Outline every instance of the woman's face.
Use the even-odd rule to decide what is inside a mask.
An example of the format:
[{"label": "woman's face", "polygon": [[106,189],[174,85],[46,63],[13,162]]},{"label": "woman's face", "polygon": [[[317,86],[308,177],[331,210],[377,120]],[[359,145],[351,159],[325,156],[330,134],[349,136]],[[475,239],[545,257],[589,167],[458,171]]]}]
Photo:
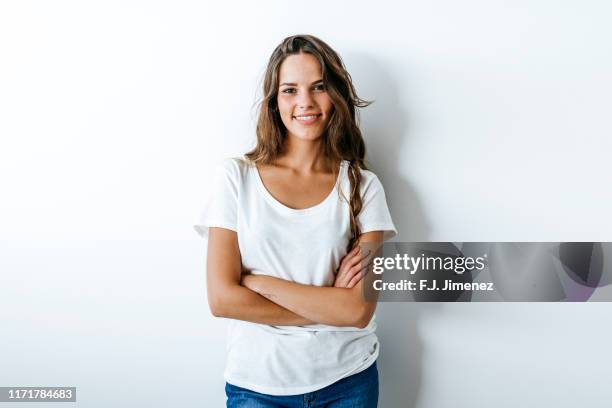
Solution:
[{"label": "woman's face", "polygon": [[316,140],[322,135],[333,111],[333,104],[323,84],[321,68],[318,60],[313,55],[305,53],[288,56],[282,63],[279,70],[279,87],[277,97],[277,102],[281,118],[290,135],[303,140]]}]

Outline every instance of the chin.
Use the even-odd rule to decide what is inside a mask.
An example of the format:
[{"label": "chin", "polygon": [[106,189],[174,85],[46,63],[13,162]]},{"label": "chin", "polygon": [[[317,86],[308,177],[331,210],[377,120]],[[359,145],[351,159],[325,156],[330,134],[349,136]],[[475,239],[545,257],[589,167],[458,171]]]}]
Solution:
[{"label": "chin", "polygon": [[322,134],[322,132],[294,132],[290,130],[290,134],[294,137],[300,140],[311,141],[317,140],[317,139],[321,138]]}]

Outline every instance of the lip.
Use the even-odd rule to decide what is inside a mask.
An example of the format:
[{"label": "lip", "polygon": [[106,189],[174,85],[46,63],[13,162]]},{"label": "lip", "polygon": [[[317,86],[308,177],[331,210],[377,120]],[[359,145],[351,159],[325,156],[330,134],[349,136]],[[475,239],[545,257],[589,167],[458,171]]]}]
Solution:
[{"label": "lip", "polygon": [[[295,120],[300,124],[305,125],[310,125],[316,122],[321,118],[322,114],[313,113],[311,114],[302,114],[291,117]],[[305,121],[303,120],[299,120],[298,121],[297,116],[301,117],[304,116],[312,116],[315,115],[316,117],[310,120]]]}]

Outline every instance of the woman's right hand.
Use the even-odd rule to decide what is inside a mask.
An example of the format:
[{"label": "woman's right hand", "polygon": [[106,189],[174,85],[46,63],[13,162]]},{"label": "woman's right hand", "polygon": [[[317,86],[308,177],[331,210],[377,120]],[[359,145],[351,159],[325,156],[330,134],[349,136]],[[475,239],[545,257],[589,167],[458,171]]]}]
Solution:
[{"label": "woman's right hand", "polygon": [[335,278],[333,287],[350,288],[355,286],[364,276],[368,265],[366,258],[370,254],[370,250],[366,249],[362,249],[358,244],[354,249],[345,255],[342,259]]}]

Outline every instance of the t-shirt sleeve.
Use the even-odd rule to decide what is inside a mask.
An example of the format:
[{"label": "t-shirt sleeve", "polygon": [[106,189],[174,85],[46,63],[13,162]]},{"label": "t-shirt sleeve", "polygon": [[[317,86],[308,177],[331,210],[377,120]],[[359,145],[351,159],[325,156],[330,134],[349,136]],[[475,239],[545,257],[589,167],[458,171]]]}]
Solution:
[{"label": "t-shirt sleeve", "polygon": [[363,204],[362,209],[357,217],[360,228],[362,233],[374,231],[384,231],[383,238],[385,241],[392,238],[397,235],[397,231],[392,220],[386,199],[385,193],[382,184],[376,175],[371,172],[362,187],[362,198]]},{"label": "t-shirt sleeve", "polygon": [[239,171],[236,163],[234,159],[226,159],[216,168],[212,178],[211,189],[208,195],[208,200],[201,212],[199,221],[194,226],[195,231],[203,238],[208,238],[208,227],[219,227],[237,231],[237,213],[238,193]]}]

